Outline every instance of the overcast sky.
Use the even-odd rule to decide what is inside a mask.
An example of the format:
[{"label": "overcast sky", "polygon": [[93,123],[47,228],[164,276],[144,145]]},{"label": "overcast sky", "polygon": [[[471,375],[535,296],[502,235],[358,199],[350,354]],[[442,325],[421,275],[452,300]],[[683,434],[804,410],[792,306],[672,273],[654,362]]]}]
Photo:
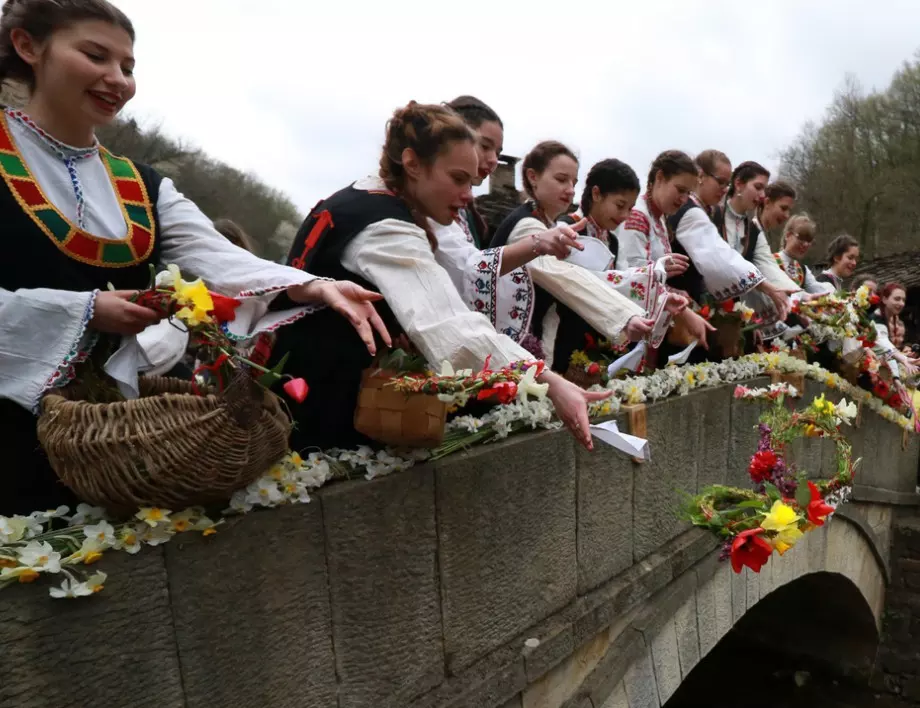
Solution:
[{"label": "overcast sky", "polygon": [[289,195],[302,210],[375,168],[386,119],[394,108],[412,99],[437,103],[470,92],[493,106],[505,121],[505,152],[521,157],[539,140],[553,138],[566,142],[580,155],[583,174],[597,160],[614,156],[629,162],[642,177],[657,152],[672,147],[693,153],[712,147],[725,151],[735,163],[752,158],[775,168],[778,152],[792,140],[806,121],[820,119],[847,72],[855,74],[866,88],[886,86],[894,71],[920,47],[920,1],[764,0],[760,3],[725,0],[620,0],[555,2],[506,0],[356,2],[316,0],[114,0],[135,22],[138,92],[127,112],[241,169],[251,171]]}]

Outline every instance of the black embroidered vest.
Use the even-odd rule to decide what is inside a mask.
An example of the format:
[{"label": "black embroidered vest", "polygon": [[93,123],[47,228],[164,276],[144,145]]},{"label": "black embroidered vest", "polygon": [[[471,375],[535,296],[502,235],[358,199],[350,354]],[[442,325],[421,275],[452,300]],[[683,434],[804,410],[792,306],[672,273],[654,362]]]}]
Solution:
[{"label": "black embroidered vest", "polygon": [[[354,430],[353,421],[363,371],[371,365],[372,357],[348,319],[328,308],[307,316],[279,330],[270,362],[271,367],[286,353],[290,355],[283,372],[307,379],[311,392],[302,404],[291,404],[296,426],[292,436],[292,449],[302,449],[309,446],[349,448],[371,442]],[[288,264],[318,276],[354,282],[369,290],[378,291],[374,284],[344,268],[341,261],[347,246],[368,226],[388,218],[416,224],[404,200],[387,191],[366,191],[349,186],[317,204],[299,229],[288,258]],[[390,309],[383,301],[374,304],[392,337],[398,336],[403,330]],[[377,336],[378,352],[385,345]]]}]

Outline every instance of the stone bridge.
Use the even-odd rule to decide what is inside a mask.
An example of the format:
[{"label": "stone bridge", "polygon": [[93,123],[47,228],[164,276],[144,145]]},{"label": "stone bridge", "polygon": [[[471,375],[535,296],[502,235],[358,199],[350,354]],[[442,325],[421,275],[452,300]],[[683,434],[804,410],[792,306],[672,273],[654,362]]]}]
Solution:
[{"label": "stone bridge", "polygon": [[[702,657],[760,601],[785,586],[815,593],[850,637],[859,629],[868,644],[839,643],[841,659],[855,665],[872,658],[886,596],[892,519],[899,505],[914,505],[920,441],[867,411],[851,434],[856,455],[864,457],[853,498],[825,528],[812,532],[784,557],[774,556],[761,574],[735,574],[719,560],[715,537],[675,518],[680,493],[717,482],[748,486],[746,469],[757,440],[755,425],[761,406],[733,400],[731,385],[651,404],[646,411],[652,461],[640,465],[605,445],[588,455],[564,431],[528,435],[372,481],[356,480],[328,486],[309,504],[232,519],[215,537],[178,540],[135,556],[111,553],[102,564],[109,576],[105,593],[85,601],[53,601],[35,587],[14,587],[0,593],[0,705],[21,707],[154,706],[158,708],[234,706],[373,708],[639,708],[663,706]],[[811,440],[794,451],[800,462],[819,473],[834,461],[825,441]],[[824,389],[808,382],[807,399]]]}]

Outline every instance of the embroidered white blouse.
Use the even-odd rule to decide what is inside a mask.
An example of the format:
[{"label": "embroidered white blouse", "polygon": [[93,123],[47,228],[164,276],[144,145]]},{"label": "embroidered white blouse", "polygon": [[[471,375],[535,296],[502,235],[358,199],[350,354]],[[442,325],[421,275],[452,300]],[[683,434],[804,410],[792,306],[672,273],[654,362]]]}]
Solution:
[{"label": "embroidered white blouse", "polygon": [[[591,271],[551,256],[538,256],[527,265],[534,283],[548,292],[551,296],[571,309],[606,338],[613,342],[624,341],[623,331],[631,318],[644,316],[644,309],[609,287]],[[508,243],[513,243],[548,230],[547,225],[535,217],[526,217],[517,223],[508,238]],[[545,317],[543,331],[543,349],[547,357],[547,364],[552,365],[551,357],[559,321],[554,304]]]},{"label": "embroidered white blouse", "polygon": [[[342,265],[348,270],[365,278],[377,287],[412,342],[433,366],[447,360],[456,368],[481,368],[488,356],[492,355],[492,364],[500,368],[517,361],[533,359],[532,355],[507,336],[496,331],[486,317],[470,309],[461,297],[450,274],[436,259],[424,230],[417,225],[394,219],[384,219],[367,227],[352,240],[343,254]],[[354,183],[355,189],[386,189],[381,181],[374,176]]]},{"label": "embroidered white blouse", "polygon": [[777,263],[791,280],[804,289],[804,291],[810,294],[824,294],[834,292],[834,286],[828,283],[819,282],[809,268],[783,251],[774,254]]},{"label": "embroidered white blouse", "polygon": [[480,250],[476,246],[461,211],[461,219],[448,225],[441,225],[429,219],[429,225],[436,237],[438,245],[434,255],[436,262],[446,270],[462,298],[469,308],[486,316],[496,330],[519,342],[529,332],[534,303],[534,290],[532,281],[526,266],[518,268],[501,277],[502,248]]},{"label": "embroidered white blouse", "polygon": [[[184,274],[201,277],[212,291],[243,299],[232,333],[244,339],[315,310],[317,306],[307,306],[265,316],[269,302],[280,290],[315,279],[310,274],[263,260],[231,244],[213,228],[211,220],[177,191],[172,181],[164,177],[159,190],[157,208],[162,263],[178,265]],[[0,398],[8,398],[35,412],[45,390],[68,382],[73,374],[73,364],[88,355],[96,336],[87,326],[93,315],[96,292],[78,292],[42,288],[11,291],[0,289]],[[86,149],[69,148],[41,134],[37,129],[6,111],[6,118],[13,140],[45,194],[64,217],[97,237],[117,241],[126,239],[129,229],[97,147]],[[74,180],[63,158],[70,156]]]},{"label": "embroidered white blouse", "polygon": [[[764,281],[764,276],[758,268],[747,261],[723,239],[703,208],[687,209],[677,226],[674,236],[681,244],[702,277],[707,291],[719,302],[743,296]],[[651,263],[671,252],[668,231],[664,216],[651,217],[646,194],[638,200],[629,217],[618,229],[619,249],[617,268],[621,270]]]}]

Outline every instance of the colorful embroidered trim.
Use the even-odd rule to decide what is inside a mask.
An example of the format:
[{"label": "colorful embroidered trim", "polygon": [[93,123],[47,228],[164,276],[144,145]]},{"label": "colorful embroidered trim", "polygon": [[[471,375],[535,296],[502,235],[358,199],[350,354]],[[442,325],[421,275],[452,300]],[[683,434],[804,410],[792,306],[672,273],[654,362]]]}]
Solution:
[{"label": "colorful embroidered trim", "polygon": [[8,126],[8,118],[5,114],[0,122],[0,173],[15,199],[36,224],[63,253],[80,262],[95,266],[115,268],[127,267],[143,262],[153,250],[155,235],[155,226],[152,207],[146,188],[133,162],[100,149],[100,156],[108,173],[128,229],[128,239],[114,240],[97,237],[71,223],[48,199],[16,147]]}]

